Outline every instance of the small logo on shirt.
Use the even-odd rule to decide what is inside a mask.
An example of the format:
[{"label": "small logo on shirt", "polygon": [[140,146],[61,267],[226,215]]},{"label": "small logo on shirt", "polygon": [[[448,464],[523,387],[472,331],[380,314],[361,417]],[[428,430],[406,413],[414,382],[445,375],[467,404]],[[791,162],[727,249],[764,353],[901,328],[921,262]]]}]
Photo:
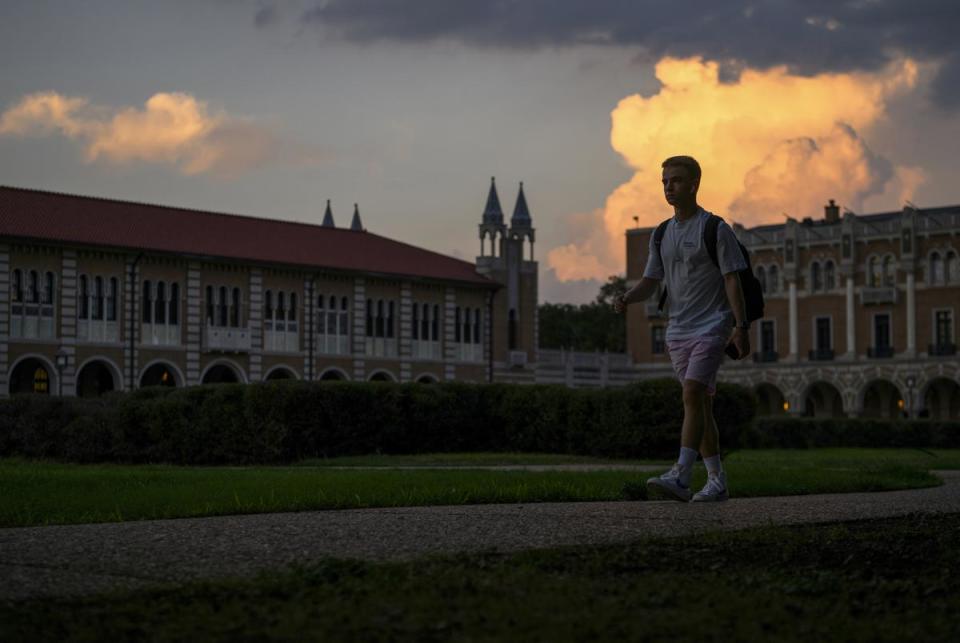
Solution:
[{"label": "small logo on shirt", "polygon": [[695,247],[695,243],[691,241],[684,241],[682,245],[686,248],[691,248]]}]

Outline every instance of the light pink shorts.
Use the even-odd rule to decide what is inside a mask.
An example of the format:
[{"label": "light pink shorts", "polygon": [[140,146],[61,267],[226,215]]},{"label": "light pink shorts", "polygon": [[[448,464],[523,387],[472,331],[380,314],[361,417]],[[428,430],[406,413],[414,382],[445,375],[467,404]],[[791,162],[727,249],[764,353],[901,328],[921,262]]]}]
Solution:
[{"label": "light pink shorts", "polygon": [[716,391],[716,376],[724,357],[724,351],[728,341],[725,337],[707,336],[680,340],[667,340],[667,348],[672,364],[681,384],[686,380],[692,380],[705,384],[709,395],[714,395]]}]

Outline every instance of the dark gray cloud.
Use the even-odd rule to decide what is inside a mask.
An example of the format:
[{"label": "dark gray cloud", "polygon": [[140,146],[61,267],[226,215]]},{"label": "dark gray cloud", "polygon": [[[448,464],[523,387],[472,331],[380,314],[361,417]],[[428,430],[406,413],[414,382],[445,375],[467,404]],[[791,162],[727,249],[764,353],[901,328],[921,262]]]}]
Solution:
[{"label": "dark gray cloud", "polygon": [[899,55],[907,54],[918,59],[942,62],[942,75],[934,83],[933,96],[942,107],[960,107],[960,46],[960,3],[944,0],[694,0],[677,3],[643,0],[391,0],[311,0],[299,18],[304,25],[318,28],[326,39],[365,43],[454,41],[474,46],[526,49],[592,44],[637,47],[643,59],[652,61],[664,55],[683,56],[699,55],[724,63],[724,78],[734,78],[740,65],[763,69],[786,64],[794,73],[809,74],[825,71],[875,70]]}]

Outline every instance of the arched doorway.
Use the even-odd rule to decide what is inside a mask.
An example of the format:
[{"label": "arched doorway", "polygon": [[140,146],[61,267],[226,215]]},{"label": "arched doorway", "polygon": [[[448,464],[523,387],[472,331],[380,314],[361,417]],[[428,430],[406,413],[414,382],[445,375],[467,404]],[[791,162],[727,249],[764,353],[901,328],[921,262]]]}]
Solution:
[{"label": "arched doorway", "polygon": [[862,416],[869,418],[892,419],[902,417],[905,403],[901,394],[895,385],[886,380],[874,380],[868,384],[864,391]]},{"label": "arched doorway", "polygon": [[282,367],[278,367],[271,370],[267,375],[265,379],[267,381],[294,380],[297,379],[295,374],[289,369]]},{"label": "arched doorway", "polygon": [[922,415],[931,419],[943,421],[950,420],[960,420],[960,385],[954,380],[942,377],[938,377],[930,381],[924,394]]},{"label": "arched doorway", "polygon": [[202,379],[202,384],[236,383],[241,380],[234,369],[224,364],[217,364],[207,370]]},{"label": "arched doorway", "polygon": [[761,416],[782,415],[786,412],[785,405],[785,398],[779,389],[774,385],[767,383],[762,383],[756,387],[756,393],[758,400],[758,406],[757,413]]},{"label": "arched doorway", "polygon": [[422,384],[434,384],[438,382],[438,380],[435,376],[428,374],[423,374],[417,378],[416,382]]},{"label": "arched doorway", "polygon": [[374,382],[394,382],[395,380],[390,373],[380,370],[382,371],[377,371],[370,376],[369,381]]},{"label": "arched doorway", "polygon": [[28,358],[17,363],[11,374],[9,382],[9,391],[11,395],[29,393],[47,395],[51,393],[52,380],[49,366],[39,359],[33,358]]},{"label": "arched doorway", "polygon": [[346,381],[347,379],[343,373],[336,369],[331,368],[323,372],[320,378],[321,381]]},{"label": "arched doorway", "polygon": [[809,386],[804,396],[804,406],[803,413],[804,417],[827,418],[838,418],[843,417],[843,407],[842,396],[836,387],[826,381],[818,381]]},{"label": "arched doorway", "polygon": [[157,386],[172,387],[176,387],[178,379],[174,370],[164,363],[156,363],[149,367],[144,373],[140,381],[140,387]]},{"label": "arched doorway", "polygon": [[92,360],[84,365],[77,374],[76,394],[80,397],[98,397],[116,389],[116,383],[113,370],[107,363],[101,360]]}]

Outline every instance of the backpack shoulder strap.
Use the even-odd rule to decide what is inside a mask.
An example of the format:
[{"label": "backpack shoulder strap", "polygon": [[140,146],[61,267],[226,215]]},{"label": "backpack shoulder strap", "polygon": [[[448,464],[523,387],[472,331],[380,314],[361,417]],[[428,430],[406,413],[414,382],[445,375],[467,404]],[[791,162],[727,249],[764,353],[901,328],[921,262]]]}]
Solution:
[{"label": "backpack shoulder strap", "polygon": [[[667,227],[671,219],[666,219],[660,223],[654,232],[653,238],[654,244],[662,262],[661,244]],[[662,311],[665,305],[667,296],[667,291],[664,286],[658,304],[658,310]]]},{"label": "backpack shoulder strap", "polygon": [[723,221],[722,218],[716,215],[711,215],[705,224],[704,233],[704,242],[710,257],[715,266],[719,267],[717,251],[718,239],[718,230],[719,224]]}]

